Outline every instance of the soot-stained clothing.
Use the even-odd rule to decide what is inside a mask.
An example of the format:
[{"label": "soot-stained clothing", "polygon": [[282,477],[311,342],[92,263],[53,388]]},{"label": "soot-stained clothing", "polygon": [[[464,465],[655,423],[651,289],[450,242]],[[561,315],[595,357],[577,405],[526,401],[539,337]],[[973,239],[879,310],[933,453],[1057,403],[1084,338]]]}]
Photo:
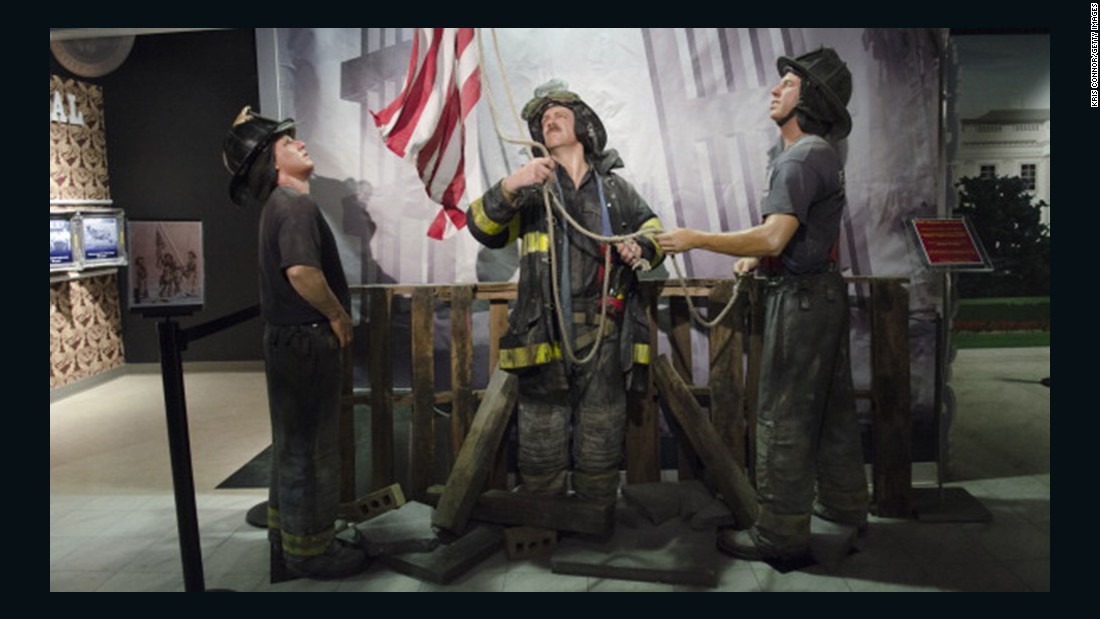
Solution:
[{"label": "soot-stained clothing", "polygon": [[761,512],[753,531],[758,543],[780,552],[796,552],[809,548],[811,516],[815,510],[834,519],[854,523],[865,522],[869,500],[863,464],[860,429],[853,399],[850,361],[848,286],[835,267],[835,248],[845,201],[842,163],[833,146],[818,136],[806,135],[778,155],[770,169],[769,190],[762,207],[763,215],[788,214],[798,217],[799,227],[777,261],[763,265],[765,319],[757,434],[757,486]]},{"label": "soot-stained clothing", "polygon": [[[605,248],[614,254],[608,303],[621,308],[607,319],[610,329],[600,344],[599,355],[588,364],[569,364],[562,349],[563,337],[572,337],[576,356],[585,357],[594,347],[601,300],[604,258],[598,243],[571,228],[554,209],[553,247],[557,260],[562,310],[572,334],[562,334],[557,319],[550,255],[551,239],[542,187],[524,187],[509,202],[499,183],[471,204],[467,219],[471,233],[483,245],[496,249],[520,240],[520,273],[516,304],[509,317],[509,329],[500,341],[500,368],[519,374],[519,466],[527,491],[546,494],[563,493],[572,449],[574,490],[583,498],[611,500],[617,491],[625,425],[626,389],[644,387],[649,360],[648,331],[644,310],[636,293],[637,274],[621,262],[613,245]],[[592,232],[605,236],[645,231],[645,235],[637,238],[644,259],[656,267],[664,257],[652,235],[661,230],[660,221],[633,187],[611,170],[623,165],[616,152],[610,149],[589,160],[590,169],[576,186],[561,167],[551,189],[576,221]]]},{"label": "soot-stained clothing", "polygon": [[350,293],[333,234],[316,203],[310,196],[285,187],[278,187],[271,194],[261,215],[260,226],[260,272],[262,316],[266,323],[276,325],[291,325],[327,321],[326,317],[297,293],[289,282],[285,272],[288,267],[298,265],[315,267],[322,271],[331,289],[345,309],[350,308]]},{"label": "soot-stained clothing", "polygon": [[815,135],[806,135],[778,154],[771,165],[768,192],[764,198],[761,211],[764,217],[773,214],[787,214],[796,216],[800,224],[795,234],[782,253],[781,260],[784,271],[793,274],[816,273],[826,269],[837,257],[834,250],[846,201],[844,190],[844,172],[836,149],[822,138]]},{"label": "soot-stained clothing", "polygon": [[281,186],[272,192],[261,213],[259,247],[261,302],[264,331],[265,366],[273,440],[273,451],[268,520],[270,538],[291,558],[308,558],[323,554],[333,541],[341,475],[338,442],[342,371],[342,350],[327,318],[294,290],[285,274],[288,267],[299,265],[319,268],[346,311],[350,309],[349,289],[332,232],[312,197]]}]

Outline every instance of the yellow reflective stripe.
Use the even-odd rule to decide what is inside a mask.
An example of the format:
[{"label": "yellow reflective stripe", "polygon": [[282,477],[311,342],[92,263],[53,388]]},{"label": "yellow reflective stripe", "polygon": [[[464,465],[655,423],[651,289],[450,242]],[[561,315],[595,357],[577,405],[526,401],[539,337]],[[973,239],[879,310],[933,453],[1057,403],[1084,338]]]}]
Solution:
[{"label": "yellow reflective stripe", "polygon": [[663,231],[663,227],[657,217],[652,217],[641,225],[638,230],[647,230],[655,232]]},{"label": "yellow reflective stripe", "polygon": [[507,244],[510,244],[516,240],[519,236],[521,222],[521,218],[517,215],[511,219],[508,229],[509,233]]},{"label": "yellow reflective stripe", "polygon": [[334,538],[334,531],[330,530],[310,535],[298,535],[290,534],[284,530],[281,533],[282,545],[283,549],[286,553],[300,556],[316,556],[324,553]]},{"label": "yellow reflective stripe", "polygon": [[520,252],[521,256],[534,252],[542,252],[544,253],[549,251],[549,234],[542,232],[530,232],[522,236],[522,246]]},{"label": "yellow reflective stripe", "polygon": [[531,346],[499,350],[499,366],[503,369],[512,369],[544,364],[561,357],[560,345],[548,343],[542,343]]},{"label": "yellow reflective stripe", "polygon": [[485,213],[484,208],[483,198],[480,197],[470,204],[470,209],[474,216],[474,225],[480,230],[491,236],[497,235],[509,228],[514,223],[518,225],[518,218],[514,217],[506,223],[502,224],[492,219]]},{"label": "yellow reflective stripe", "polygon": [[654,258],[651,262],[655,264],[664,258],[664,252],[660,246],[652,236],[664,229],[657,217],[652,217],[640,226],[639,231],[645,231],[649,234],[646,235],[652,243],[655,250],[655,254]]},{"label": "yellow reflective stripe", "polygon": [[310,535],[297,535],[291,534],[281,529],[279,511],[268,504],[267,519],[269,530],[278,531],[283,550],[288,553],[301,556],[314,556],[324,553],[334,537],[334,531],[330,530]]},{"label": "yellow reflective stripe", "polygon": [[634,344],[633,349],[633,362],[640,364],[650,364],[650,346],[647,344]]}]

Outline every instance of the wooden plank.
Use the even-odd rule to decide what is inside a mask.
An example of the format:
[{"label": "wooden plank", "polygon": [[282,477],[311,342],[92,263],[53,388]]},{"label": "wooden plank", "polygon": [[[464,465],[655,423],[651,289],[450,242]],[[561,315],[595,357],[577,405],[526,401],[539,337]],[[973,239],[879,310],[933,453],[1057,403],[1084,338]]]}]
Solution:
[{"label": "wooden plank", "polygon": [[700,457],[706,470],[721,494],[724,501],[730,508],[740,528],[746,528],[755,522],[758,513],[757,496],[755,490],[727,447],[722,444],[714,428],[666,356],[662,354],[654,364],[655,378],[660,396],[672,412],[681,430]]},{"label": "wooden plank", "polygon": [[745,373],[746,399],[745,407],[746,415],[747,451],[746,458],[749,480],[755,480],[756,464],[756,443],[759,396],[760,367],[763,353],[764,305],[763,289],[761,280],[753,278],[746,282],[746,289],[749,294],[749,300],[747,321],[748,335],[748,349]]},{"label": "wooden plank", "polygon": [[499,526],[478,525],[471,528],[470,532],[450,544],[441,545],[430,552],[412,552],[395,555],[382,555],[379,560],[395,571],[420,579],[439,584],[446,584],[465,573],[474,566],[498,551],[503,541],[503,533]]},{"label": "wooden plank", "polygon": [[597,577],[711,587],[718,585],[718,576],[729,564],[729,558],[716,548],[714,529],[696,531],[687,519],[676,517],[656,526],[640,523],[635,526],[618,526],[612,536],[605,541],[586,540],[578,536],[564,536],[559,540],[558,549],[550,559],[553,573],[583,575]]},{"label": "wooden plank", "polygon": [[911,451],[911,401],[909,339],[909,299],[908,290],[901,281],[875,282],[871,284],[872,376],[873,419],[872,432],[874,447],[873,499],[880,517],[911,517],[912,462]]},{"label": "wooden plank", "polygon": [[450,419],[452,454],[452,465],[456,459],[469,427],[472,416],[473,400],[471,391],[473,350],[471,315],[471,307],[473,296],[473,286],[452,286],[451,291],[450,314],[451,338],[451,374],[452,408]]},{"label": "wooden plank", "polygon": [[479,282],[476,287],[476,298],[480,299],[497,300],[513,300],[517,298],[518,294],[517,284],[514,282]]},{"label": "wooden plank", "polygon": [[[655,567],[645,566],[623,566],[605,562],[600,562],[593,557],[586,561],[571,561],[557,557],[561,553],[556,553],[551,560],[552,573],[559,574],[592,577],[602,579],[627,580],[715,588],[718,583],[717,571],[713,568],[696,568],[680,566]],[[622,557],[614,557],[618,561],[622,561]]]},{"label": "wooden plank", "polygon": [[[488,490],[477,497],[469,519],[503,525],[518,525],[599,536],[607,534],[614,527],[615,505],[608,502],[588,501],[573,497],[537,495],[499,490]],[[439,486],[429,489],[427,500],[430,504],[438,504],[442,490]]]},{"label": "wooden plank", "polygon": [[[669,299],[671,324],[670,341],[673,366],[687,385],[693,385],[693,368],[691,338],[691,323],[690,308],[685,297],[673,297]],[[690,444],[681,439],[679,443],[677,463],[678,463],[678,480],[684,480],[694,479],[698,456],[694,452]]]},{"label": "wooden plank", "polygon": [[371,385],[372,488],[381,488],[394,483],[394,435],[392,394],[391,327],[391,313],[392,291],[386,288],[374,288],[369,291],[370,300],[368,354],[368,373]]},{"label": "wooden plank", "polygon": [[490,374],[495,370],[498,363],[499,355],[499,340],[506,333],[508,325],[508,314],[509,310],[507,301],[498,300],[490,301],[489,318],[489,333],[488,344],[489,350],[488,359],[489,367],[488,369]]},{"label": "wooden plank", "polygon": [[[508,304],[506,300],[491,300],[489,308],[489,343],[488,368],[490,376],[497,366],[499,357],[499,341],[506,331],[508,324]],[[497,489],[508,489],[508,466],[507,462],[508,440],[504,439],[498,448],[497,455],[490,476],[489,487]],[[476,397],[480,396],[475,392]]]},{"label": "wooden plank", "polygon": [[339,443],[338,447],[340,456],[341,477],[340,492],[341,501],[349,501],[355,498],[356,492],[356,449],[354,419],[353,386],[353,366],[352,345],[342,348],[341,392],[342,392],[339,423]]},{"label": "wooden plank", "polygon": [[[648,385],[644,394],[628,394],[625,457],[627,483],[655,482],[660,480],[660,452],[658,418],[658,411],[653,384],[652,369],[650,366],[647,381]],[[649,341],[651,361],[658,349],[657,300],[655,289],[649,281],[641,285],[639,290],[646,313],[649,330]]]},{"label": "wooden plank", "polygon": [[466,525],[474,505],[484,489],[489,470],[506,427],[514,409],[518,391],[518,377],[498,368],[492,375],[484,397],[452,469],[433,518],[434,525],[453,534],[460,534]]},{"label": "wooden plank", "polygon": [[[709,295],[711,290],[723,280],[714,278],[691,278],[684,281],[684,287],[677,281],[650,281],[645,284],[654,284],[654,294],[659,297],[682,297],[685,293],[694,297],[704,297]],[[475,289],[475,299],[509,300],[517,298],[517,285],[513,282],[479,282]],[[392,294],[411,295],[416,287],[425,285],[395,284],[374,284],[368,285],[357,284],[348,286],[353,293],[357,293],[373,289],[389,289]],[[895,281],[905,283],[909,278],[902,277],[857,276],[846,276],[845,281],[852,283],[888,282]],[[439,300],[448,301],[450,288],[444,288],[439,291]]]},{"label": "wooden plank", "polygon": [[747,403],[745,347],[747,340],[747,324],[746,317],[748,290],[748,281],[744,281],[737,293],[740,297],[731,313],[733,317],[732,354],[734,389],[732,393],[734,415],[730,432],[734,447],[733,452],[734,458],[746,471],[750,470],[750,451],[748,444],[750,434],[748,417],[746,408]]},{"label": "wooden plank", "polygon": [[434,482],[432,478],[436,462],[434,408],[435,390],[434,365],[434,328],[435,296],[431,288],[419,288],[413,291],[410,326],[411,336],[411,373],[413,396],[411,419],[411,448],[409,456],[410,492],[415,499],[421,500],[427,489]]},{"label": "wooden plank", "polygon": [[[735,320],[737,313],[731,308],[722,321],[709,329],[709,357],[710,417],[721,442],[728,447],[738,463],[744,466],[744,446],[738,442],[734,424],[743,417],[739,408],[741,388],[735,381],[735,365],[739,365],[741,354],[737,347]],[[708,320],[712,320],[727,307],[733,295],[733,281],[728,281],[719,284],[713,289],[708,301]]]}]

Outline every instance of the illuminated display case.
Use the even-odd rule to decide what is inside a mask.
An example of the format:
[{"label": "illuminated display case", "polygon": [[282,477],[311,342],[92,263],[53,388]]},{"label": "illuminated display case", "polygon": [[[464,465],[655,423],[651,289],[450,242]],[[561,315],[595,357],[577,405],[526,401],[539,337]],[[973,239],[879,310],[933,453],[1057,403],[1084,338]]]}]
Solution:
[{"label": "illuminated display case", "polygon": [[76,228],[78,221],[74,221],[75,213],[50,213],[50,272],[73,270],[81,268],[80,262],[79,245]]},{"label": "illuminated display case", "polygon": [[125,216],[121,209],[50,209],[50,265],[51,277],[58,271],[83,271],[99,268],[125,266],[128,262]]}]

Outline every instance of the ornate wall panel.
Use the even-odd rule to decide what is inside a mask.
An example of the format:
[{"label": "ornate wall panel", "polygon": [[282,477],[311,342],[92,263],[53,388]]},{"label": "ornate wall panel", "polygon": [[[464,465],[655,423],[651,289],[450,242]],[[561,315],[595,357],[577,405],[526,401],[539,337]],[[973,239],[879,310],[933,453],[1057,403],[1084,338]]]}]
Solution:
[{"label": "ornate wall panel", "polygon": [[[56,388],[124,364],[118,278],[115,270],[103,274],[50,284],[50,389]],[[85,200],[110,201],[102,90],[99,86],[51,75],[50,80],[50,198],[52,211],[57,201]]]},{"label": "ornate wall panel", "polygon": [[124,361],[120,314],[119,290],[117,274],[100,276],[57,283],[50,286],[50,388],[53,389],[100,373],[122,365]]},{"label": "ornate wall panel", "polygon": [[56,76],[50,76],[50,200],[110,200],[102,89],[98,86]]}]

